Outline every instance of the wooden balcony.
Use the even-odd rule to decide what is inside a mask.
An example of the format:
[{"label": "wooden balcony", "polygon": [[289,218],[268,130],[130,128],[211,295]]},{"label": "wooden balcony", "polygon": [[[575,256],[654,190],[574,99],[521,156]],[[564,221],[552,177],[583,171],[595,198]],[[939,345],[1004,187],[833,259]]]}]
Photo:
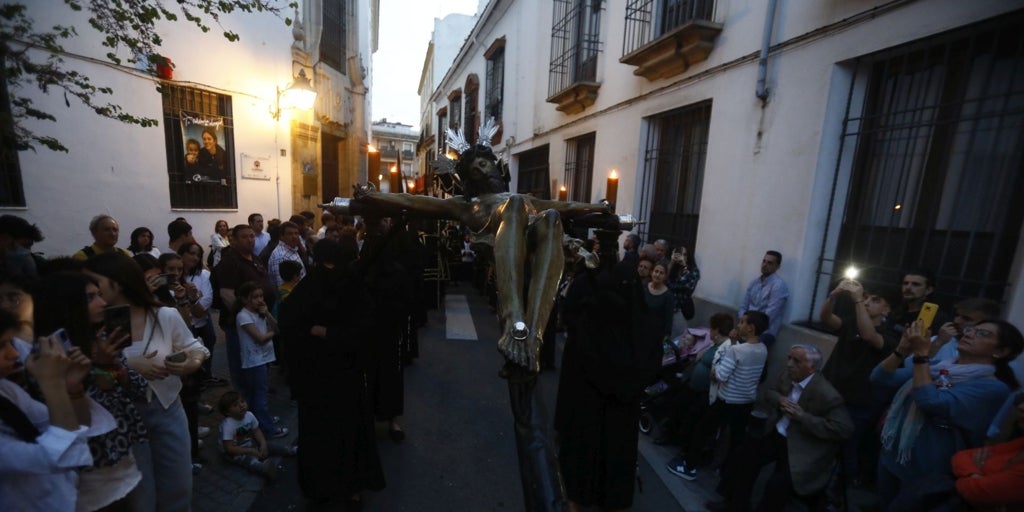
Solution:
[{"label": "wooden balcony", "polygon": [[705,60],[713,48],[715,39],[722,30],[721,24],[695,18],[662,35],[658,38],[622,57],[619,62],[637,67],[632,73],[652,81],[670,77],[683,73],[691,66]]},{"label": "wooden balcony", "polygon": [[594,82],[575,82],[567,88],[547,98],[547,102],[556,104],[557,110],[570,115],[579,113],[595,103],[598,93],[600,87],[600,83]]}]

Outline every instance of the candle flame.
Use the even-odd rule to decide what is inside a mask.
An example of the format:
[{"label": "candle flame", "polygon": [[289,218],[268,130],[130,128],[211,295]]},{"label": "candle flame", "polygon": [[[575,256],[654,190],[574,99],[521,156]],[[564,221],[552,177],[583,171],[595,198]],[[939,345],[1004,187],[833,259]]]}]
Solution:
[{"label": "candle flame", "polygon": [[391,166],[390,168],[390,172],[393,173],[397,173],[397,166]]},{"label": "candle flame", "polygon": [[368,144],[367,149],[368,152],[370,153],[374,153],[378,152],[377,148],[375,146]]},{"label": "candle flame", "polygon": [[560,187],[560,191],[567,191],[566,185],[565,187],[564,185]]},{"label": "candle flame", "polygon": [[612,169],[610,173],[609,178],[613,180],[617,180],[618,178],[617,170],[616,169]]}]

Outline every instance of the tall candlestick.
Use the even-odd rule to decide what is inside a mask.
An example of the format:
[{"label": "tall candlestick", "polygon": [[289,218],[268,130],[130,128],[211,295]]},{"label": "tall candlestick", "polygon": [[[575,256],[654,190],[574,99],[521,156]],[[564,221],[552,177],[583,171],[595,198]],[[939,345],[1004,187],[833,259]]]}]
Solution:
[{"label": "tall candlestick", "polygon": [[607,179],[606,192],[606,200],[610,203],[614,204],[617,200],[617,196],[618,178],[617,172],[614,168],[609,175]]},{"label": "tall candlestick", "polygon": [[398,172],[397,166],[392,166],[390,169],[390,180],[389,184],[391,193],[402,193],[402,181],[399,173]]},{"label": "tall candlestick", "polygon": [[566,201],[567,199],[567,189],[563,184],[558,191],[558,196],[557,196],[559,201]]}]

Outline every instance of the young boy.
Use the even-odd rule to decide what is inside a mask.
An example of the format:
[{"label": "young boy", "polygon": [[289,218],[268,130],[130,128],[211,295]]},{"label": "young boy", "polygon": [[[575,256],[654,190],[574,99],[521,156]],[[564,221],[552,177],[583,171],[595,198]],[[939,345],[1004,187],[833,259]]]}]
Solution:
[{"label": "young boy", "polygon": [[283,283],[278,288],[278,299],[275,303],[272,313],[275,319],[279,319],[279,312],[280,304],[284,301],[301,279],[303,269],[301,263],[291,260],[285,260],[280,263],[278,271]]},{"label": "young boy", "polygon": [[248,409],[248,403],[236,391],[228,391],[221,396],[218,403],[218,410],[225,417],[220,426],[221,445],[226,455],[232,462],[271,479],[276,478],[277,462],[269,459],[269,455],[295,455],[296,447],[287,448],[274,444],[268,444],[256,418]]},{"label": "young boy", "polygon": [[289,432],[287,428],[275,426],[269,410],[268,398],[269,390],[269,365],[276,360],[276,353],[272,342],[278,329],[275,320],[270,314],[264,298],[264,293],[258,284],[248,280],[236,289],[236,324],[238,329],[242,372],[245,382],[245,397],[251,406],[253,413],[259,421],[260,427],[267,438],[277,438],[287,436]]}]

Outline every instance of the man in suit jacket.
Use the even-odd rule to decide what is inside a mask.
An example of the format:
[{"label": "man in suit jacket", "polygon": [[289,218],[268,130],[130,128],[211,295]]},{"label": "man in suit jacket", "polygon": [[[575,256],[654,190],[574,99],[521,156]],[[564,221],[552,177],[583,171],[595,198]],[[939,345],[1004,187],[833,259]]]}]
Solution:
[{"label": "man in suit jacket", "polygon": [[747,511],[750,506],[750,491],[762,467],[771,462],[776,462],[775,470],[765,488],[765,493],[756,510],[770,511],[783,510],[792,493],[804,501],[813,503],[823,492],[828,481],[841,441],[853,433],[853,424],[844,406],[842,397],[819,372],[822,365],[822,354],[816,347],[799,344],[789,348],[786,371],[774,386],[765,392],[765,399],[772,411],[766,423],[767,432],[759,438],[750,438],[732,455],[723,471],[718,490],[726,500],[706,503],[709,510]]}]

